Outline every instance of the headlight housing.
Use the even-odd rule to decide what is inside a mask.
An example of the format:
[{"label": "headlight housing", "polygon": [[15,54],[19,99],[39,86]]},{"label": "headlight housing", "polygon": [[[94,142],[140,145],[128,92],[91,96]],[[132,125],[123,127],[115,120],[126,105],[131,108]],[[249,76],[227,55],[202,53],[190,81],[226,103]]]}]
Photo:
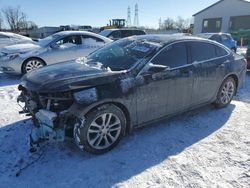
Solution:
[{"label": "headlight housing", "polygon": [[19,53],[9,54],[5,53],[1,53],[0,55],[0,59],[3,61],[10,61],[16,59],[18,57],[19,57],[20,54]]}]

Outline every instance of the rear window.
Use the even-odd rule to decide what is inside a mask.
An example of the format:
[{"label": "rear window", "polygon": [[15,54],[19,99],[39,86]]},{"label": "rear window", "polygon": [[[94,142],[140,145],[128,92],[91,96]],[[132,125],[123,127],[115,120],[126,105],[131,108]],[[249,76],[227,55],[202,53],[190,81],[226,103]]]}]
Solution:
[{"label": "rear window", "polygon": [[216,53],[217,57],[221,57],[227,55],[228,53],[225,49],[219,46],[215,46],[216,49]]},{"label": "rear window", "polygon": [[211,44],[203,42],[190,42],[189,44],[191,48],[192,60],[192,62],[198,61],[196,62],[205,61],[217,57],[216,53],[215,46]]}]

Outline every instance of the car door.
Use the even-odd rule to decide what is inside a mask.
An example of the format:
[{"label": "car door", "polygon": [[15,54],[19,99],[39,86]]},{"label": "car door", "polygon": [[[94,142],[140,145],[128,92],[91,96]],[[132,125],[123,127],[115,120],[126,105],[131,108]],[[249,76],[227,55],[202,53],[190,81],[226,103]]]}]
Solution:
[{"label": "car door", "polygon": [[105,45],[105,42],[101,39],[93,36],[87,35],[82,35],[82,44],[79,49],[78,53],[78,57],[83,57],[88,55],[92,52]]},{"label": "car door", "polygon": [[223,75],[225,75],[226,67],[230,64],[227,64],[227,60],[226,58],[227,52],[220,47],[211,43],[194,41],[192,42],[188,42],[188,46],[191,58],[191,63],[193,66],[194,81],[193,88],[193,97],[192,99],[193,105],[197,105],[205,103],[211,101],[216,94],[220,83],[223,78]]},{"label": "car door", "polygon": [[72,60],[77,58],[79,53],[79,49],[82,43],[80,35],[68,35],[70,36],[66,36],[55,41],[51,46],[49,50],[45,53],[43,55],[44,58],[48,64],[55,63]]},{"label": "car door", "polygon": [[183,42],[178,43],[172,44],[166,47],[157,55],[152,59],[150,63],[154,65],[163,65],[169,67],[165,70],[160,72],[149,74],[145,70],[139,75],[144,77],[144,84],[137,88],[137,105],[138,125],[155,119],[164,117],[167,115],[173,114],[188,108],[191,99],[192,93],[193,78],[192,73],[192,66],[188,64],[188,60],[186,44]]}]

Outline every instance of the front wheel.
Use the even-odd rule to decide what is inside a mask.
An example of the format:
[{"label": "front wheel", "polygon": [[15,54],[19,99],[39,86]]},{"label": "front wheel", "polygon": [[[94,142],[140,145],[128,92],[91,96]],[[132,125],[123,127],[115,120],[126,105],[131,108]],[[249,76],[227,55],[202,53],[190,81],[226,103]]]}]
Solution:
[{"label": "front wheel", "polygon": [[104,105],[100,107],[86,115],[85,120],[81,121],[75,125],[74,130],[74,138],[77,145],[80,149],[84,149],[88,152],[95,154],[102,154],[113,149],[117,145],[124,134],[126,125],[126,119],[123,112],[119,108],[111,104],[107,104],[109,105]]},{"label": "front wheel", "polygon": [[34,70],[42,67],[45,66],[45,63],[41,60],[37,58],[32,58],[27,60],[26,60],[23,65],[23,73],[25,74]]},{"label": "front wheel", "polygon": [[227,106],[231,102],[236,91],[236,86],[235,81],[232,77],[228,77],[228,78],[224,80],[218,92],[216,101],[215,103],[216,107],[222,107]]}]

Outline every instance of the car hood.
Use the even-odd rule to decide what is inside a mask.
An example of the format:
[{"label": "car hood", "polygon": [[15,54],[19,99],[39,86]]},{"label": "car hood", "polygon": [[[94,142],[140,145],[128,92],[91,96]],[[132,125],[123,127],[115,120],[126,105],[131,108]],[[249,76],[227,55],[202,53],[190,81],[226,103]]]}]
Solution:
[{"label": "car hood", "polygon": [[25,43],[23,44],[18,44],[7,46],[3,48],[1,48],[1,52],[8,53],[6,54],[18,53],[22,53],[29,52],[35,50],[39,50],[37,49],[43,48],[37,44],[33,43]]},{"label": "car hood", "polygon": [[87,64],[78,63],[77,61],[69,61],[67,62],[59,63],[35,70],[25,75],[22,79],[21,85],[27,89],[34,92],[43,93],[49,93],[66,91],[75,90],[101,85],[113,82],[114,80],[118,78],[121,72],[114,72],[99,68],[95,66],[91,66]]}]

